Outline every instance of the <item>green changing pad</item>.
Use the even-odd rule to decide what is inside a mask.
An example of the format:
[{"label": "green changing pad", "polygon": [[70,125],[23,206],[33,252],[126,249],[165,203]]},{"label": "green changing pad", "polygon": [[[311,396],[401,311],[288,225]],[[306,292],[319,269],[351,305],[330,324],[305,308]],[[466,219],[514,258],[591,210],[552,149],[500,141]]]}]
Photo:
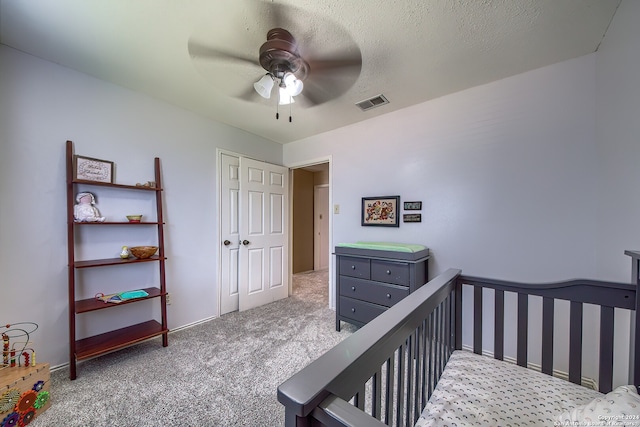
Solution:
[{"label": "green changing pad", "polygon": [[360,241],[353,243],[339,243],[335,246],[342,247],[355,248],[362,249],[383,250],[399,252],[412,253],[418,252],[427,249],[425,246],[417,244],[411,244],[387,242],[379,242]]}]

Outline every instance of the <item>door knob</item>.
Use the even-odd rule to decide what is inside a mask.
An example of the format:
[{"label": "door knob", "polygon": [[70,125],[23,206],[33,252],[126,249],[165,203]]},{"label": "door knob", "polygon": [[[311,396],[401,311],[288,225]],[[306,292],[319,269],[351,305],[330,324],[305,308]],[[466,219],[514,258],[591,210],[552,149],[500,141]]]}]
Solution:
[{"label": "door knob", "polygon": [[228,240],[224,240],[223,244],[226,246],[230,245],[232,243]]},{"label": "door knob", "polygon": [[251,243],[247,240],[243,240],[242,242],[243,246],[244,244],[245,246],[250,244]]}]

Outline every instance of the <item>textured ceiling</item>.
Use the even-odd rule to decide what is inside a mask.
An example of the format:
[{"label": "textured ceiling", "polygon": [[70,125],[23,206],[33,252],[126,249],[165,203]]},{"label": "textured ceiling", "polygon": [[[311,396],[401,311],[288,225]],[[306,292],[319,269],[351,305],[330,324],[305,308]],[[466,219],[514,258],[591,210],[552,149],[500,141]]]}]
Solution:
[{"label": "textured ceiling", "polygon": [[[269,16],[270,1],[252,0],[0,0],[0,43],[160,99],[213,119],[281,143],[290,142],[471,87],[596,51],[619,4],[619,0],[279,0],[286,15]],[[256,96],[245,99],[255,81],[265,73],[257,63],[258,50],[275,20],[298,38],[302,51],[321,57],[331,57],[333,53],[360,48],[362,67],[355,83],[338,98],[313,106],[301,99],[292,106],[293,123],[288,123],[289,107],[281,107],[281,120],[275,120],[276,98],[266,100]],[[222,59],[193,58],[189,53],[190,40],[212,48],[255,59],[255,63]],[[391,103],[362,113],[354,103],[383,93]]]}]

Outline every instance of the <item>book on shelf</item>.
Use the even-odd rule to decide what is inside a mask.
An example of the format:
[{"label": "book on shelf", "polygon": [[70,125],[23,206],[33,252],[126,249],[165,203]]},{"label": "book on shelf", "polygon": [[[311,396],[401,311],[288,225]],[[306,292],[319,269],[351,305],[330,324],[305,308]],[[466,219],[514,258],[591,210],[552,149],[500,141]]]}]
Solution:
[{"label": "book on shelf", "polygon": [[146,291],[142,290],[134,290],[132,291],[127,291],[119,293],[105,295],[103,294],[97,294],[96,298],[106,303],[120,303],[124,301],[132,299],[145,297],[149,295]]}]

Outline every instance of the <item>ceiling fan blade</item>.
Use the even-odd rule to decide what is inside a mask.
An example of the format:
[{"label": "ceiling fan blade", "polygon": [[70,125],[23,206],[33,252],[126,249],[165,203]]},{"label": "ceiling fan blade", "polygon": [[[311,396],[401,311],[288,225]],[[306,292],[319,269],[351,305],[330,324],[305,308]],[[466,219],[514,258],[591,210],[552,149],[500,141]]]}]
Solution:
[{"label": "ceiling fan blade", "polygon": [[322,84],[317,84],[310,81],[306,81],[302,93],[296,98],[302,98],[303,102],[301,103],[305,106],[311,107],[322,104],[331,100],[334,99],[342,93],[336,94],[335,91]]},{"label": "ceiling fan blade", "polygon": [[309,74],[304,81],[304,88],[302,94],[311,105],[318,105],[324,103],[341,96],[349,90],[355,83],[360,76],[362,63],[360,55],[358,50],[357,55],[347,56],[341,56],[331,59],[325,59],[321,60],[317,59],[311,61]]},{"label": "ceiling fan blade", "polygon": [[239,55],[237,53],[233,53],[210,47],[204,44],[194,40],[189,40],[188,47],[189,55],[194,59],[218,59],[241,62],[247,63],[258,66],[260,65],[255,57]]},{"label": "ceiling fan blade", "polygon": [[312,55],[302,55],[308,63],[311,71],[310,72],[319,72],[332,71],[337,69],[352,68],[361,68],[362,64],[362,56],[359,48],[356,46],[336,52],[326,53],[321,56],[323,57],[315,57]]}]

